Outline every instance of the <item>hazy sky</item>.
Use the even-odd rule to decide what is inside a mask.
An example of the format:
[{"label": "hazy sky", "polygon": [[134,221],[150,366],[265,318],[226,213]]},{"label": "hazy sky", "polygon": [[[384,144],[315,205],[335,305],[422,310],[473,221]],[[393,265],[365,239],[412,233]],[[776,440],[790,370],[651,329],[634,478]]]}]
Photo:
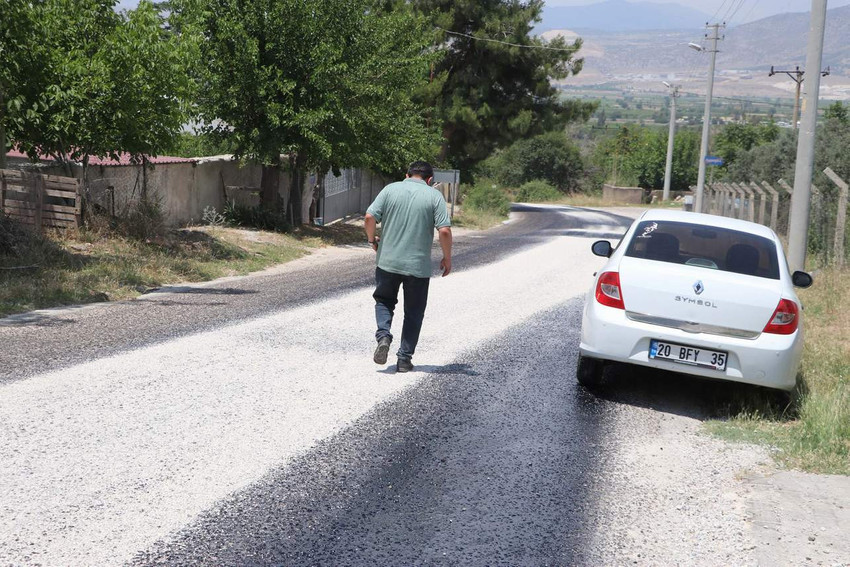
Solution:
[{"label": "hazy sky", "polygon": [[[785,12],[808,12],[812,5],[812,0],[645,0],[655,3],[672,3],[687,6],[698,10],[710,16],[717,14],[717,18],[722,18],[734,12],[738,11],[732,21],[738,24]],[[599,3],[604,0],[546,0],[546,4],[550,6],[566,6],[585,5]],[[834,8],[850,4],[850,0],[828,0],[828,8]]]},{"label": "hazy sky", "polygon": [[[813,0],[648,0],[657,3],[675,3],[697,9],[711,16],[717,15],[720,19],[737,11],[732,23],[741,23],[785,12],[809,12]],[[604,0],[546,0],[547,5],[556,6],[584,5],[598,3]],[[828,8],[834,8],[850,4],[850,0],[828,0]],[[138,0],[119,0],[119,8],[133,8],[138,4]]]}]

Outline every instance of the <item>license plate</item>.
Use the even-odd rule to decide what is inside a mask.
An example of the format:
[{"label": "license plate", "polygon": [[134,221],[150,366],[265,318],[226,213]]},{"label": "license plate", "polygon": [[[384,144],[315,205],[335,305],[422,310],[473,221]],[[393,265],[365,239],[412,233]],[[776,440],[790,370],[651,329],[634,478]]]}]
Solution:
[{"label": "license plate", "polygon": [[719,370],[725,370],[728,357],[728,353],[720,351],[685,345],[652,339],[650,343],[649,359],[659,359],[670,360],[674,362]]}]

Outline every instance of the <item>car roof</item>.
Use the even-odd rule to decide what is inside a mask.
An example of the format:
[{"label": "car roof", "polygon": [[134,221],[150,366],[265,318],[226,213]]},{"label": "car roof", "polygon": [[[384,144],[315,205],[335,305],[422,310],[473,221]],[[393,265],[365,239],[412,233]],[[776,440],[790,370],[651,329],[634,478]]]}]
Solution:
[{"label": "car roof", "polygon": [[682,211],[683,210],[649,209],[637,220],[642,221],[650,220],[655,221],[664,221],[690,223],[751,233],[760,236],[776,241],[776,235],[770,228],[759,224],[747,221],[714,215]]}]

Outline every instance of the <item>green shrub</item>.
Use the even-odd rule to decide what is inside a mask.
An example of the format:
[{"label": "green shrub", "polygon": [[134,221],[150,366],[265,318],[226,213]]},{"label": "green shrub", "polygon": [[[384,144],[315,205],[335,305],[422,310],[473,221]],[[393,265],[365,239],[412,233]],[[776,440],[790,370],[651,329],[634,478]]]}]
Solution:
[{"label": "green shrub", "polygon": [[236,227],[251,228],[285,233],[290,231],[292,227],[286,218],[285,210],[279,209],[268,209],[260,207],[250,207],[232,202],[227,202],[221,214],[226,224]]},{"label": "green shrub", "polygon": [[565,196],[550,184],[545,181],[539,180],[534,180],[526,183],[521,186],[516,193],[515,199],[519,202],[538,202],[555,201]]},{"label": "green shrub", "polygon": [[478,181],[475,185],[464,187],[463,194],[463,206],[466,207],[494,213],[505,217],[510,212],[510,200],[503,190],[490,180],[483,179]]},{"label": "green shrub", "polygon": [[509,187],[517,187],[532,180],[544,180],[562,192],[572,192],[578,189],[584,173],[584,165],[580,151],[567,137],[563,131],[556,131],[517,141],[505,150],[496,153],[480,165],[481,173],[492,176],[500,182]]}]

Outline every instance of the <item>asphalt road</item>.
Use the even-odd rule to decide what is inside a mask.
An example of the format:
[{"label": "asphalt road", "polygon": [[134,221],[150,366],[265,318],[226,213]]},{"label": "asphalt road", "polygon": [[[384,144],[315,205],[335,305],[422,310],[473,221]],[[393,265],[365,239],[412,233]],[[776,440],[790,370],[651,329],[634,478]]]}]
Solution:
[{"label": "asphalt road", "polygon": [[[245,277],[209,285],[187,285],[148,294],[143,301],[130,301],[71,309],[33,313],[0,319],[0,383],[76,364],[288,309],[313,303],[374,282],[374,265],[370,258],[348,255],[329,264],[305,262],[297,269],[274,275]],[[618,234],[615,226],[627,227],[631,219],[621,215],[598,211],[591,214],[576,209],[521,205],[514,205],[515,220],[486,232],[486,236],[477,233],[456,239],[453,257],[454,271],[462,271],[488,264],[557,236],[612,237]]]},{"label": "asphalt road", "polygon": [[292,463],[270,472],[259,482],[216,506],[173,540],[162,542],[135,558],[135,565],[551,565],[592,564],[602,559],[585,556],[596,526],[597,473],[604,464],[606,449],[606,417],[614,409],[575,385],[573,372],[581,303],[574,301],[541,314],[491,340],[476,352],[441,368],[396,399],[385,402],[344,431],[322,443]]},{"label": "asphalt road", "polygon": [[623,233],[632,219],[611,213],[564,208],[517,206],[512,222],[482,234],[472,233],[457,239],[453,275],[435,280],[414,373],[399,375],[371,363],[372,327],[369,293],[374,268],[370,249],[350,250],[317,263],[307,260],[279,272],[151,294],[143,300],[34,314],[0,321],[0,564],[288,565],[507,564],[511,565],[594,564],[606,559],[590,542],[604,521],[598,508],[616,404],[584,393],[573,381],[582,297],[600,260],[589,254],[591,239]]}]

